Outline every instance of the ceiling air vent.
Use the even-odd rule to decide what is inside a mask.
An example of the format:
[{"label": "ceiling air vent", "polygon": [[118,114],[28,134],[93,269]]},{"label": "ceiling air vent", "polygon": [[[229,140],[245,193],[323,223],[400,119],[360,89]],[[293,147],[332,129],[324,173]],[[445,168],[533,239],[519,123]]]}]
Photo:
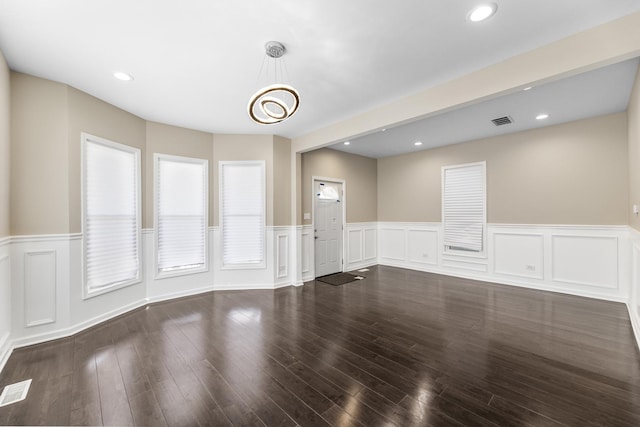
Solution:
[{"label": "ceiling air vent", "polygon": [[505,117],[496,118],[491,120],[495,126],[500,126],[509,124],[513,123],[513,119],[509,116],[503,116]]}]

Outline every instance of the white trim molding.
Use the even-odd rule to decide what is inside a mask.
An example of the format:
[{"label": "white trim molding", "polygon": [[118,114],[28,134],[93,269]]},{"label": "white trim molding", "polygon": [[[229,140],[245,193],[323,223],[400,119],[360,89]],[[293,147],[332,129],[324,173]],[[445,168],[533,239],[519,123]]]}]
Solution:
[{"label": "white trim molding", "polygon": [[492,282],[621,302],[627,302],[629,276],[627,236],[627,226],[609,226],[488,224],[487,229],[487,252],[485,257],[454,255],[443,250],[442,227],[440,223],[421,223],[379,222],[378,260],[380,264]]},{"label": "white trim molding", "polygon": [[302,281],[307,282],[315,278],[315,267],[314,258],[315,250],[313,234],[313,225],[309,224],[303,226],[297,230],[300,234],[301,248],[301,265]]},{"label": "white trim molding", "polygon": [[378,253],[378,228],[376,222],[366,222],[364,223],[347,223],[345,226],[346,247],[345,256],[345,271],[350,271],[371,266],[378,263],[377,255]]},{"label": "white trim molding", "polygon": [[632,327],[638,346],[640,348],[640,231],[639,231],[629,226],[630,256],[629,266],[630,274],[630,290],[627,302],[627,307]]}]

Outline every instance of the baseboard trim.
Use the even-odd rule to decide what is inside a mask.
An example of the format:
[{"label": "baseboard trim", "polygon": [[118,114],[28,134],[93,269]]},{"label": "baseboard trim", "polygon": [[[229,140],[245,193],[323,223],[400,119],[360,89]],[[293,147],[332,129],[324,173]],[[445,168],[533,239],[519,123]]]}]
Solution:
[{"label": "baseboard trim", "polygon": [[640,350],[640,320],[633,309],[633,308],[628,301],[626,304],[631,324],[634,335],[638,349]]},{"label": "baseboard trim", "polygon": [[12,345],[14,349],[38,344],[71,336],[97,325],[134,310],[146,304],[146,298],[135,302],[84,321],[70,327],[53,331],[40,334],[32,335],[13,340]]},{"label": "baseboard trim", "polygon": [[372,259],[361,262],[355,263],[349,265],[345,268],[345,272],[354,271],[359,269],[366,268],[379,264],[375,258],[372,258]]},{"label": "baseboard trim", "polygon": [[12,354],[13,348],[9,340],[10,335],[8,331],[0,340],[0,373],[3,370],[11,354]]}]

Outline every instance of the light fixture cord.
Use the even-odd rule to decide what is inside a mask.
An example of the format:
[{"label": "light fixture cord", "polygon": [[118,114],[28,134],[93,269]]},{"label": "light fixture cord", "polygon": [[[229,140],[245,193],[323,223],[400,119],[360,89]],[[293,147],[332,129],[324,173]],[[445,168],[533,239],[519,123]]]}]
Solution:
[{"label": "light fixture cord", "polygon": [[265,54],[256,78],[256,84],[257,86],[261,84],[261,80],[264,73],[265,80],[267,85],[271,84],[270,81],[270,73],[271,65],[270,63],[273,59],[273,84],[278,83],[289,84],[290,82],[288,67],[284,58],[283,57],[277,58],[272,58]]},{"label": "light fixture cord", "polygon": [[256,80],[256,86],[259,86],[260,80],[264,67],[267,56],[265,55],[263,58],[263,60],[258,74]]}]

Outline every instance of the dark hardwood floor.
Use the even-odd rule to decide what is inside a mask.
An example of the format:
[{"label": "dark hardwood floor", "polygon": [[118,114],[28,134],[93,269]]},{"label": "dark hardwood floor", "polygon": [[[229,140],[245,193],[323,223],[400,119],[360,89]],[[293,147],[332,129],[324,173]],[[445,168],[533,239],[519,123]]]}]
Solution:
[{"label": "dark hardwood floor", "polygon": [[99,425],[198,426],[380,425],[585,426],[640,426],[640,360],[625,306],[621,304],[472,281],[388,267],[373,267],[365,279],[337,287],[319,282],[271,291],[221,291],[152,305],[127,314],[69,338],[14,351],[0,377],[0,387],[33,377],[33,382],[27,400],[0,409],[0,425]]}]

